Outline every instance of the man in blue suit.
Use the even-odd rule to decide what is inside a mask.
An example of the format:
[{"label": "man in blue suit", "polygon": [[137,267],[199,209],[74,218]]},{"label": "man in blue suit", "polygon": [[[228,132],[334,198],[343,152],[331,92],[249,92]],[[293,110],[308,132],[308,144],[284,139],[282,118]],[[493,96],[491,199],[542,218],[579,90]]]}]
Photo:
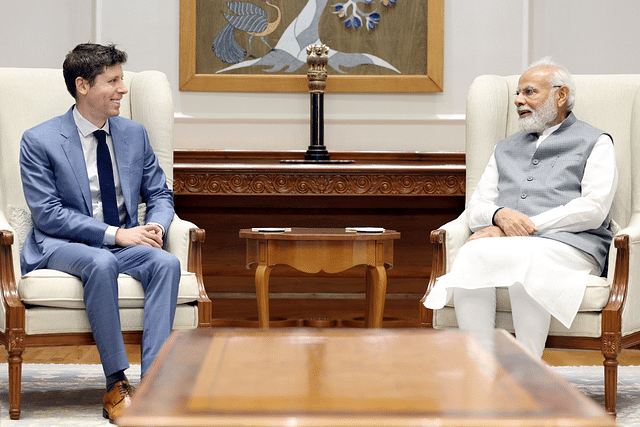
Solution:
[{"label": "man in blue suit", "polygon": [[[141,368],[143,377],[171,331],[176,308],[180,268],[179,260],[162,249],[164,236],[174,216],[173,193],[166,185],[166,178],[150,145],[146,131],[142,125],[119,116],[120,102],[127,91],[123,79],[122,65],[127,59],[126,53],[111,45],[81,44],[68,54],[63,64],[63,73],[68,90],[75,99],[75,103],[65,115],[54,118],[25,132],[21,142],[20,163],[24,194],[32,215],[34,225],[27,237],[21,255],[22,274],[41,268],[60,270],[79,277],[83,285],[85,306],[107,381],[107,390],[103,402],[103,415],[111,420],[115,419],[130,402],[132,389],[124,372],[129,366],[122,335],[119,316],[117,278],[120,273],[127,274],[140,281],[145,292]],[[138,207],[140,202],[146,203],[146,225],[138,224]]]}]

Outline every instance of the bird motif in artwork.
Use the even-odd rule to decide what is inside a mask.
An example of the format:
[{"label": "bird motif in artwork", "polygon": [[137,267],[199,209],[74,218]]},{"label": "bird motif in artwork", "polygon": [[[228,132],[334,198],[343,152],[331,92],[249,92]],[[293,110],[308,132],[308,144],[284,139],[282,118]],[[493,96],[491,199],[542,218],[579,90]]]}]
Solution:
[{"label": "bird motif in artwork", "polygon": [[[215,72],[218,74],[253,66],[262,66],[264,72],[273,73],[283,70],[287,73],[292,73],[306,65],[307,54],[306,50],[308,45],[319,45],[324,44],[320,37],[319,28],[320,20],[329,0],[306,0],[307,2],[298,16],[286,26],[275,46],[268,54],[260,58],[249,59],[235,63]],[[341,67],[351,68],[357,65],[370,64],[386,68],[400,74],[399,70],[378,56],[366,53],[350,52],[346,53],[331,49],[328,55],[328,65],[339,73],[346,73]]]},{"label": "bird motif in artwork", "polygon": [[235,64],[244,60],[247,53],[246,49],[239,44],[235,38],[235,30],[243,31],[249,34],[249,58],[255,58],[252,54],[252,49],[251,44],[254,37],[259,37],[266,46],[273,52],[273,48],[266,42],[265,37],[275,31],[280,23],[282,16],[280,8],[275,5],[270,3],[271,0],[263,0],[267,5],[277,10],[277,16],[276,20],[268,23],[267,12],[263,9],[251,3],[247,2],[231,1],[226,3],[228,8],[236,15],[223,13],[227,23],[220,32],[214,39],[212,49],[217,57],[224,62],[231,64]]}]

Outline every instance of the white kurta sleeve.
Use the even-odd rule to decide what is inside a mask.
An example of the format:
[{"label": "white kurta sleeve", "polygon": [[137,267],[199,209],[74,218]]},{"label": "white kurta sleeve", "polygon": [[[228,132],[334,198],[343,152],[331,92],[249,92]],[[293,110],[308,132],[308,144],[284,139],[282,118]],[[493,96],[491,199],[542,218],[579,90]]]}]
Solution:
[{"label": "white kurta sleeve", "polygon": [[598,228],[606,218],[611,207],[617,186],[618,178],[613,141],[608,135],[602,135],[596,143],[587,161],[583,178],[581,182],[582,186],[581,196],[564,205],[549,210],[531,218],[540,233],[564,231],[576,232]]},{"label": "white kurta sleeve", "polygon": [[470,200],[466,212],[470,229],[474,232],[486,227],[491,226],[494,213],[499,207],[494,203],[498,196],[498,173],[496,161],[494,155],[492,155]]}]

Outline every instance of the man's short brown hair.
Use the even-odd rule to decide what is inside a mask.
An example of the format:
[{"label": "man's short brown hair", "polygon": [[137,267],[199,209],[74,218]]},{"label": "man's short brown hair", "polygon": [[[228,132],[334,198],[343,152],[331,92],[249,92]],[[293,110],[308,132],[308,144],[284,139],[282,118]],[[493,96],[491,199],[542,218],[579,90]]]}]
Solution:
[{"label": "man's short brown hair", "polygon": [[77,94],[76,89],[76,82],[77,77],[81,77],[85,79],[92,85],[98,75],[103,73],[106,67],[124,63],[127,61],[127,54],[123,51],[117,49],[115,45],[104,45],[88,43],[84,44],[80,44],[67,54],[63,66],[63,74],[68,91],[75,99]]}]

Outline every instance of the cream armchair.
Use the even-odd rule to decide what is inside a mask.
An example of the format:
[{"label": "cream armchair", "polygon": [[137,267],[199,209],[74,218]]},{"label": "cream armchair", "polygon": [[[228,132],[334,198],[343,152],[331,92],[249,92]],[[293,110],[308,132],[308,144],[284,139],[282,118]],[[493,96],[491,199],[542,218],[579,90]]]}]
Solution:
[{"label": "cream armchair", "polygon": [[[640,75],[576,75],[576,102],[574,111],[577,118],[604,130],[613,136],[619,172],[619,183],[611,214],[614,221],[619,225],[610,249],[608,273],[607,277],[590,277],[585,296],[571,328],[567,329],[554,318],[552,321],[546,346],[550,348],[589,349],[601,350],[604,357],[605,405],[608,412],[615,415],[616,401],[618,355],[622,349],[639,345],[640,337],[640,174],[637,169],[640,164]],[[466,126],[466,198],[468,202],[498,141],[516,132],[518,117],[513,103],[519,76],[502,77],[494,76],[481,76],[474,81],[468,92]],[[470,235],[465,213],[461,216],[431,233],[431,242],[435,245],[431,276],[425,298],[438,277],[449,271],[457,251]],[[422,326],[440,329],[458,327],[452,301],[441,310],[430,310],[419,304]],[[496,327],[513,332],[508,292],[506,288],[497,288]]]},{"label": "cream armchair", "polygon": [[[19,152],[22,133],[29,128],[55,116],[64,114],[73,103],[73,99],[66,90],[61,70],[0,68],[0,286],[0,341],[9,353],[10,419],[18,419],[20,414],[21,372],[23,350],[27,347],[93,344],[93,339],[84,306],[81,281],[74,277],[54,270],[37,270],[22,277],[19,260],[21,247],[31,226],[30,214],[23,195],[19,167]],[[173,109],[171,89],[165,75],[154,70],[138,73],[125,73],[125,82],[129,90],[121,105],[121,115],[139,122],[146,126],[152,146],[166,175],[170,189],[173,182]],[[165,249],[179,257],[183,271],[179,288],[178,303],[174,325],[175,330],[209,326],[211,322],[211,302],[207,296],[202,279],[200,247],[204,239],[204,231],[176,216],[167,232]],[[119,281],[120,316],[125,343],[141,343],[143,303],[143,292],[140,283],[128,276],[122,274]]]}]

